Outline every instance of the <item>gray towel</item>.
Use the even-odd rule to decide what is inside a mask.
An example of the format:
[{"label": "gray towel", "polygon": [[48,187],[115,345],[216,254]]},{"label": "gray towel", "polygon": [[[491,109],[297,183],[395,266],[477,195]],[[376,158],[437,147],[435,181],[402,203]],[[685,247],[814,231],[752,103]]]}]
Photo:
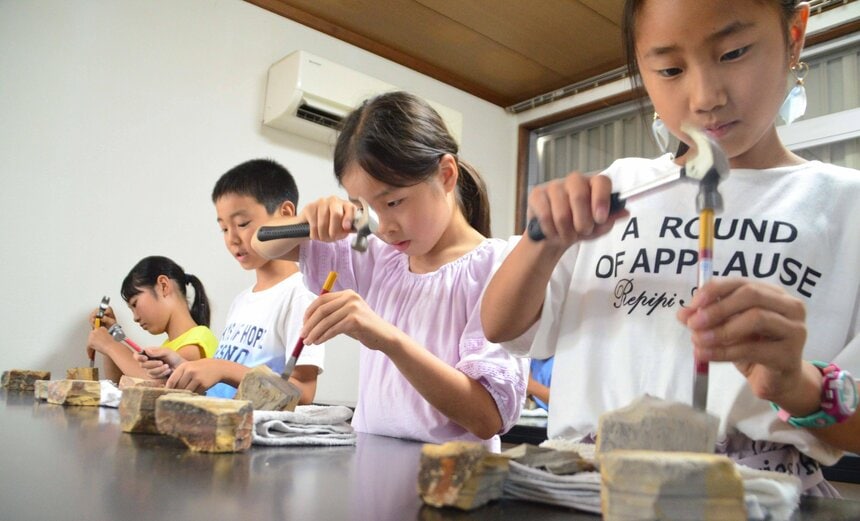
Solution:
[{"label": "gray towel", "polygon": [[509,474],[504,486],[504,497],[528,500],[574,508],[594,513],[600,513],[600,472],[584,472],[568,475],[559,475],[526,466],[514,461],[510,461]]},{"label": "gray towel", "polygon": [[354,445],[357,437],[348,421],[352,416],[352,411],[346,406],[310,406],[298,406],[295,411],[254,411],[254,420],[253,443],[260,445],[278,446],[283,445],[306,445],[331,446]]},{"label": "gray towel", "polygon": [[[600,472],[584,472],[567,475],[556,475],[546,471],[526,466],[511,460],[509,474],[504,486],[504,497],[564,506],[595,513],[600,513]],[[743,484],[749,521],[787,521],[798,506],[801,487],[799,479],[783,473],[755,470],[737,465]]]}]

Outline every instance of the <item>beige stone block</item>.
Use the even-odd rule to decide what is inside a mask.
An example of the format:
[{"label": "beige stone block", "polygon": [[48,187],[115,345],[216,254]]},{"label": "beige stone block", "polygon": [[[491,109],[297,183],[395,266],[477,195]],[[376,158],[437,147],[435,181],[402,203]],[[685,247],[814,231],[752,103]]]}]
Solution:
[{"label": "beige stone block", "polygon": [[139,386],[137,387],[128,387],[123,390],[119,406],[120,426],[124,432],[158,434],[155,411],[156,407],[156,401],[159,397],[171,394],[179,394],[192,395],[191,391],[181,389],[170,389]]},{"label": "beige stone block", "polygon": [[47,401],[54,404],[82,406],[99,406],[100,401],[101,389],[100,383],[96,381],[84,380],[67,380],[57,380],[49,382]]},{"label": "beige stone block", "polygon": [[66,379],[73,380],[84,380],[99,381],[99,375],[98,368],[94,367],[76,367],[67,369],[66,374]]},{"label": "beige stone block", "polygon": [[38,400],[47,400],[48,394],[48,384],[51,382],[48,380],[36,380],[34,383],[34,398]]},{"label": "beige stone block", "polygon": [[181,439],[191,450],[203,452],[239,452],[250,448],[252,441],[253,417],[253,408],[250,401],[203,397],[193,395],[168,394],[156,399],[156,422],[159,432]]},{"label": "beige stone block", "polygon": [[634,449],[663,451],[714,452],[719,421],[717,417],[703,411],[698,410],[687,404],[669,401],[646,395],[635,400],[628,406],[605,413],[599,417],[596,449],[598,459],[604,453],[617,449]]},{"label": "beige stone block", "polygon": [[139,387],[164,388],[166,380],[156,380],[132,377],[131,376],[123,375],[120,379],[118,385],[119,389],[123,390],[129,387]]},{"label": "beige stone block", "polygon": [[38,380],[50,380],[51,376],[50,371],[13,369],[4,372],[0,380],[2,386],[10,390],[34,391],[34,382]]},{"label": "beige stone block", "polygon": [[603,455],[600,460],[601,486],[601,504],[603,519],[607,521],[662,520],[742,521],[748,519],[745,508],[743,483],[734,463],[728,457],[702,453],[635,450],[623,450],[619,449]]},{"label": "beige stone block", "polygon": [[301,394],[300,390],[291,383],[273,371],[268,366],[262,365],[254,368],[247,372],[241,381],[235,399],[252,401],[254,410],[294,411],[299,401]]},{"label": "beige stone block", "polygon": [[418,480],[419,495],[426,504],[437,507],[451,506],[464,510],[472,510],[501,497],[504,481],[508,473],[509,461],[507,457],[489,452],[480,443],[456,441],[442,444],[425,444],[422,448]]}]

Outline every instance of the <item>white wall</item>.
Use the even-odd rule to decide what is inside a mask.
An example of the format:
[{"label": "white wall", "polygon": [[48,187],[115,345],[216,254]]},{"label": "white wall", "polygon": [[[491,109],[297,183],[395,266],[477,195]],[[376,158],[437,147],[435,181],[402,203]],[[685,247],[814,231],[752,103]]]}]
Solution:
[{"label": "white wall", "polygon": [[[121,280],[136,261],[149,254],[165,254],[202,279],[213,303],[213,331],[220,332],[229,302],[236,293],[253,282],[253,274],[244,272],[224,249],[209,196],[215,180],[230,167],[253,157],[271,157],[285,164],[298,179],[303,202],[339,191],[332,174],[331,147],[260,125],[268,65],[300,48],[449,106],[464,114],[462,154],[488,176],[495,232],[505,237],[513,227],[517,120],[498,107],[422,75],[239,0],[110,0],[41,0],[37,2],[0,2],[0,212],[0,271],[2,295],[0,319],[6,339],[0,353],[0,368],[47,369],[62,377],[66,368],[86,364],[87,313],[108,294],[130,336],[148,345],[162,342],[136,327],[118,293]],[[317,397],[323,400],[354,401],[357,385],[357,347],[349,338],[331,342]]]}]

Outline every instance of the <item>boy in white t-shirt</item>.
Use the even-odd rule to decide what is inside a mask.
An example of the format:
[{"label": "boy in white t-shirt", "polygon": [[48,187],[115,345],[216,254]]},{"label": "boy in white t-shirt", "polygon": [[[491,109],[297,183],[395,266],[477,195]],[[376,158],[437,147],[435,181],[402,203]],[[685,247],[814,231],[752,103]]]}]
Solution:
[{"label": "boy in white t-shirt", "polygon": [[[240,164],[221,176],[213,189],[212,198],[227,249],[245,270],[255,270],[256,283],[242,292],[232,302],[215,357],[191,362],[178,361],[169,353],[148,349],[148,354],[159,359],[141,362],[152,377],[163,377],[169,374],[166,387],[189,389],[196,392],[207,390],[207,396],[233,397],[242,378],[251,367],[265,364],[279,374],[283,371],[287,356],[300,336],[304,312],[316,296],[307,290],[296,262],[264,259],[251,248],[250,242],[258,227],[274,217],[295,215],[298,198],[298,192],[293,176],[282,166],[273,160],[257,159]],[[317,376],[323,371],[324,345],[308,345],[304,349],[289,380],[301,391],[300,404],[311,404],[315,395]]]}]

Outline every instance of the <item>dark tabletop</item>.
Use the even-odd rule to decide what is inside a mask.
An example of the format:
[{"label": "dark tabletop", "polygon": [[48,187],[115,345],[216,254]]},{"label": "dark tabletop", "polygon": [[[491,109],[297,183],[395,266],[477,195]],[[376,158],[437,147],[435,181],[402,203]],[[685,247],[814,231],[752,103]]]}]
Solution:
[{"label": "dark tabletop", "polygon": [[[150,519],[189,520],[376,520],[501,520],[505,519],[594,520],[598,517],[563,508],[511,500],[498,501],[470,513],[422,506],[416,488],[421,444],[392,438],[360,434],[355,447],[251,448],[248,452],[231,454],[192,453],[180,442],[164,436],[122,434],[117,409],[86,407],[66,407],[33,401],[33,394],[0,389],[0,521],[100,520],[127,521]],[[860,502],[833,500],[804,500],[796,520],[860,520]]]}]

